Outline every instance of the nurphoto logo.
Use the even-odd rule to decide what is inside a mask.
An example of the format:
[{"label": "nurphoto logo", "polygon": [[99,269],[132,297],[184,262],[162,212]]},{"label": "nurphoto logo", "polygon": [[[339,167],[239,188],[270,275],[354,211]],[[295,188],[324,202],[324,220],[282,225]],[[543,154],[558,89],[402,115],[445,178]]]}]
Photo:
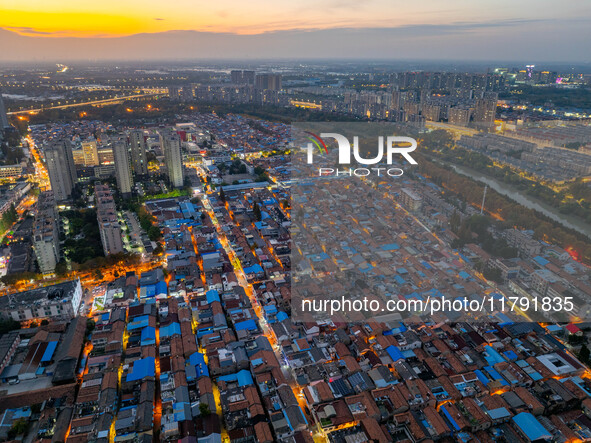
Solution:
[{"label": "nurphoto logo", "polygon": [[[387,165],[392,165],[396,156],[400,156],[411,165],[417,165],[416,160],[410,155],[417,147],[417,141],[411,137],[399,136],[377,136],[377,151],[371,152],[369,157],[364,158],[360,152],[359,136],[353,136],[353,143],[343,134],[335,132],[323,132],[318,135],[310,131],[306,131],[308,142],[303,148],[306,153],[306,160],[308,164],[314,164],[315,153],[318,152],[322,155],[329,154],[329,149],[325,141],[327,139],[334,139],[338,147],[338,165],[351,165],[352,157],[356,163],[367,166],[378,165],[384,162],[384,156]],[[318,172],[319,176],[333,175],[366,176],[372,174],[381,175],[386,174],[394,177],[403,175],[404,171],[400,168],[376,167],[369,168],[365,167],[357,168],[340,169],[331,167],[319,167]]]}]

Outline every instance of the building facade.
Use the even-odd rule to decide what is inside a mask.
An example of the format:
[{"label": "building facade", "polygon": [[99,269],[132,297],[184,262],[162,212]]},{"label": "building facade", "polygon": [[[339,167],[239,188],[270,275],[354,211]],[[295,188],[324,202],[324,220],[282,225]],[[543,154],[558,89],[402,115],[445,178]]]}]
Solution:
[{"label": "building facade", "polygon": [[57,201],[63,201],[71,197],[72,190],[77,181],[76,171],[73,157],[71,144],[69,140],[63,139],[53,143],[47,148],[44,151],[47,168],[52,190]]},{"label": "building facade", "polygon": [[3,100],[1,90],[0,92],[0,130],[9,128],[10,126],[7,115],[5,105]]},{"label": "building facade", "polygon": [[82,298],[82,287],[79,279],[58,284],[22,292],[0,297],[0,317],[21,322],[26,321],[48,319],[58,319],[67,320],[76,316],[78,312]]},{"label": "building facade", "polygon": [[131,192],[133,187],[133,181],[130,164],[128,148],[124,140],[118,140],[113,145],[113,150],[115,166],[115,174],[118,188],[123,197],[127,198],[127,197],[131,196]]},{"label": "building facade", "polygon": [[41,273],[45,274],[49,274],[54,272],[60,256],[59,251],[59,241],[58,220],[54,196],[52,191],[41,193],[37,203],[37,212],[33,228],[33,247]]},{"label": "building facade", "polygon": [[184,182],[182,157],[180,136],[173,130],[168,130],[160,132],[160,137],[161,147],[164,153],[167,172],[171,185],[176,188],[182,187]]},{"label": "building facade", "polygon": [[131,155],[131,161],[133,172],[137,175],[147,175],[148,171],[148,165],[146,153],[146,147],[143,130],[138,129],[130,131],[129,135]]},{"label": "building facade", "polygon": [[99,165],[98,149],[96,140],[88,140],[82,143],[82,149],[84,157],[84,165],[88,167],[89,166],[95,166]]},{"label": "building facade", "polygon": [[102,245],[105,255],[109,255],[123,252],[122,231],[118,221],[116,207],[111,191],[107,185],[95,185],[95,193],[97,205],[97,216]]}]

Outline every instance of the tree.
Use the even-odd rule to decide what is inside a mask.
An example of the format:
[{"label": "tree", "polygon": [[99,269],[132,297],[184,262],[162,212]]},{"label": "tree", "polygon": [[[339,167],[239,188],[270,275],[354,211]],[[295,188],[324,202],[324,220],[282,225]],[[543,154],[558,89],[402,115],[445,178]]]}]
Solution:
[{"label": "tree", "polygon": [[35,279],[39,279],[40,277],[39,275],[34,273],[28,272],[24,272],[20,273],[9,274],[4,276],[0,279],[4,284],[9,285],[14,284],[19,281],[23,281]]},{"label": "tree", "polygon": [[7,319],[1,319],[0,322],[0,335],[13,330],[17,330],[21,328],[20,322],[16,321],[11,318]]},{"label": "tree", "polygon": [[261,211],[259,206],[258,203],[255,202],[253,208],[253,213],[256,221],[261,221],[262,217]]},{"label": "tree", "polygon": [[451,227],[452,232],[457,233],[459,230],[461,223],[461,218],[459,213],[455,210],[454,211],[450,218],[450,229]]},{"label": "tree", "polygon": [[63,260],[61,260],[61,261],[57,263],[55,269],[55,273],[58,275],[64,275],[68,272],[67,263]]},{"label": "tree", "polygon": [[590,355],[591,357],[591,352],[588,347],[584,344],[583,344],[579,352],[578,356],[581,361],[587,364],[589,363]]},{"label": "tree", "polygon": [[221,201],[225,203],[226,201],[226,197],[222,186],[220,189],[219,197]]},{"label": "tree", "polygon": [[490,280],[498,283],[502,283],[503,279],[502,277],[502,273],[500,269],[495,267],[486,267],[483,271],[483,276],[488,280]]},{"label": "tree", "polygon": [[96,325],[94,320],[89,318],[88,320],[87,318],[86,329],[86,335],[90,334],[95,328]]},{"label": "tree", "polygon": [[14,204],[12,204],[9,209],[3,214],[1,219],[0,220],[0,229],[2,230],[6,230],[10,228],[17,220],[18,218],[18,214],[15,208]]},{"label": "tree", "polygon": [[23,418],[16,421],[12,424],[12,426],[8,432],[12,439],[16,436],[24,434],[28,430],[29,424],[28,426],[28,421]]},{"label": "tree", "polygon": [[207,403],[200,403],[199,405],[200,415],[204,417],[207,416],[211,415],[211,411]]}]

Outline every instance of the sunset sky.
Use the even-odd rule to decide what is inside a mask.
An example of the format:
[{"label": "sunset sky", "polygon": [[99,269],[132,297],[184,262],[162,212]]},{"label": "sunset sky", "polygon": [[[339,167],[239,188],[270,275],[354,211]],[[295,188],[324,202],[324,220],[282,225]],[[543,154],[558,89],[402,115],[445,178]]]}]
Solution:
[{"label": "sunset sky", "polygon": [[412,25],[440,25],[452,23],[474,23],[496,21],[519,20],[576,19],[590,15],[591,3],[584,0],[564,2],[498,0],[493,2],[468,0],[423,0],[417,1],[373,0],[360,1],[352,0],[288,0],[211,1],[207,0],[92,0],[0,0],[0,27],[26,35],[93,37],[121,36],[139,33],[150,33],[174,30],[191,30],[251,34],[277,30],[376,27],[396,27]]},{"label": "sunset sky", "polygon": [[492,2],[481,0],[362,0],[252,0],[246,1],[220,0],[216,2],[200,0],[0,0],[0,46],[12,48],[12,52],[0,51],[0,60],[32,59],[39,60],[53,57],[134,58],[191,56],[198,57],[363,57],[458,58],[462,59],[491,58],[510,60],[524,58],[591,62],[589,53],[591,2],[587,0],[556,1],[544,0],[499,0]]}]

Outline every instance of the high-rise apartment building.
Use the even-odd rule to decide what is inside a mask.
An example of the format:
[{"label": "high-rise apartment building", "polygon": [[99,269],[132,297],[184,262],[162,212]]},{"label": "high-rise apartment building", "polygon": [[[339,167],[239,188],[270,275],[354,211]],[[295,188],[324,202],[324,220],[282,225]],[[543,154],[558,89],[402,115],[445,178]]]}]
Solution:
[{"label": "high-rise apartment building", "polygon": [[448,110],[448,122],[451,124],[461,126],[468,126],[470,119],[472,110],[468,107],[457,106],[455,107],[450,107]]},{"label": "high-rise apartment building", "polygon": [[10,127],[10,126],[7,115],[5,105],[3,100],[1,90],[0,93],[0,130],[6,129]]},{"label": "high-rise apartment building", "polygon": [[166,89],[168,89],[168,94],[170,99],[174,101],[178,101],[180,98],[180,88],[177,86],[170,86]]},{"label": "high-rise apartment building", "polygon": [[116,207],[111,191],[107,185],[97,184],[95,187],[95,192],[97,212],[97,217],[102,244],[105,255],[109,255],[123,252],[122,232],[118,221]]},{"label": "high-rise apartment building", "polygon": [[84,153],[82,149],[74,149],[72,152],[75,166],[79,166],[84,167],[85,165],[85,157]]},{"label": "high-rise apartment building", "polygon": [[184,182],[183,173],[183,168],[181,148],[181,140],[179,135],[175,131],[168,129],[160,132],[160,138],[161,148],[164,153],[167,172],[171,185],[176,188],[182,187]]},{"label": "high-rise apartment building", "polygon": [[255,82],[255,87],[258,89],[278,91],[282,89],[282,78],[281,74],[263,73],[265,74],[260,74],[256,75]]},{"label": "high-rise apartment building", "polygon": [[49,274],[54,272],[56,266],[59,261],[59,239],[58,222],[55,199],[52,191],[40,193],[37,204],[37,210],[33,227],[33,248],[36,256],[39,269],[42,274]]},{"label": "high-rise apartment building", "polygon": [[147,175],[148,171],[148,164],[146,154],[146,147],[143,130],[138,129],[130,131],[129,135],[131,155],[131,163],[133,171],[136,175]]},{"label": "high-rise apartment building", "polygon": [[57,201],[67,200],[71,196],[72,190],[77,180],[71,145],[70,141],[65,139],[54,142],[48,147],[44,151],[45,158],[51,186],[52,190]]},{"label": "high-rise apartment building", "polygon": [[98,155],[99,165],[103,166],[106,165],[113,165],[114,161],[114,159],[113,150],[111,144],[107,144],[98,148]]},{"label": "high-rise apartment building", "polygon": [[247,70],[231,70],[231,82],[235,84],[243,84],[254,85],[255,81],[255,71]]},{"label": "high-rise apartment building", "polygon": [[477,99],[475,105],[475,109],[473,117],[474,122],[478,124],[486,126],[490,126],[494,125],[494,121],[496,113],[497,103],[497,99],[491,99],[483,98],[481,99]]},{"label": "high-rise apartment building", "polygon": [[441,116],[441,107],[436,105],[428,104],[424,104],[422,107],[422,114],[425,118],[426,120],[438,122]]},{"label": "high-rise apartment building", "polygon": [[130,197],[133,185],[133,181],[130,164],[128,148],[126,142],[123,140],[118,140],[112,145],[114,158],[116,179],[118,188],[123,197]]},{"label": "high-rise apartment building", "polygon": [[84,165],[88,167],[99,166],[99,160],[98,149],[96,140],[88,140],[83,142],[82,143],[82,149],[84,156]]}]

